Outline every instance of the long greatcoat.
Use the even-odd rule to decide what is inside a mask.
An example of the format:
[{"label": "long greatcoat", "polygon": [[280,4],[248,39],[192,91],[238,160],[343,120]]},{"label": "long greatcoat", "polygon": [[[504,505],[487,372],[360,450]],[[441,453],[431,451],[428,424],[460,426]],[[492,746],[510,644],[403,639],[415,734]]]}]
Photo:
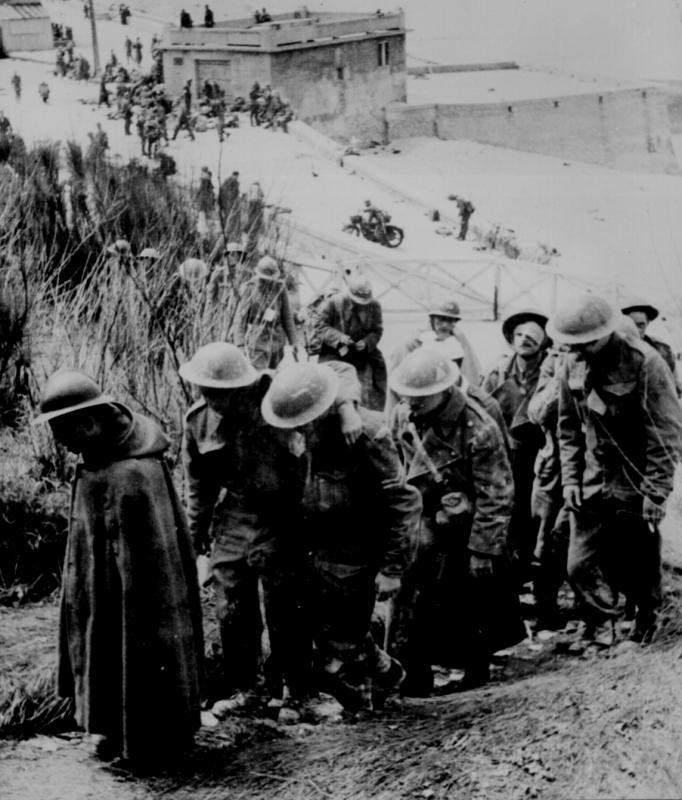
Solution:
[{"label": "long greatcoat", "polygon": [[73,487],[70,524],[64,568],[61,601],[58,679],[59,696],[75,698],[77,722],[88,732],[107,736],[121,746],[122,756],[134,760],[175,752],[188,745],[200,722],[200,678],[203,643],[200,606],[194,555],[184,515],[162,455],[170,443],[155,423],[133,414],[130,427],[121,439],[98,455],[98,461],[79,464]]},{"label": "long greatcoat", "polygon": [[[392,419],[393,434],[405,457],[408,482],[420,489],[424,506],[418,556],[413,573],[417,612],[411,626],[419,641],[407,644],[411,654],[405,660],[428,659],[427,664],[439,663],[460,666],[466,663],[469,646],[481,647],[489,654],[521,640],[525,635],[509,574],[507,538],[513,500],[513,482],[505,445],[499,427],[478,404],[455,389],[445,407],[428,421],[418,434],[422,447],[416,440],[407,405],[402,403],[396,407]],[[471,578],[467,572],[471,553],[493,558],[493,574],[487,578]],[[444,515],[448,501],[454,495],[464,500],[460,514]]]}]

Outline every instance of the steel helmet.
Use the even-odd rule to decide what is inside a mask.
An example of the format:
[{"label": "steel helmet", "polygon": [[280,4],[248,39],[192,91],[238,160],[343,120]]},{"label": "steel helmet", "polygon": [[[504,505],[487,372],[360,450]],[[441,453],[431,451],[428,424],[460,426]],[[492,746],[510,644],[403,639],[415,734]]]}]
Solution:
[{"label": "steel helmet", "polygon": [[628,314],[632,312],[639,311],[644,312],[651,322],[659,316],[659,310],[641,297],[631,297],[626,301],[626,305],[620,308],[623,314]]},{"label": "steel helmet", "polygon": [[182,263],[178,269],[178,273],[181,278],[193,282],[198,282],[205,279],[208,274],[208,268],[203,260],[195,258],[189,258],[182,262]]},{"label": "steel helmet", "polygon": [[107,252],[113,255],[130,255],[131,251],[131,247],[128,241],[124,239],[117,239],[113,244],[109,245],[106,249]]},{"label": "steel helmet", "polygon": [[545,331],[548,319],[545,314],[534,309],[526,309],[509,314],[502,323],[502,332],[507,342],[511,344],[514,337],[514,332],[517,326],[526,322],[535,322]]},{"label": "steel helmet", "polygon": [[179,367],[179,375],[189,382],[204,388],[229,389],[251,385],[258,379],[259,374],[253,367],[239,348],[232,344],[225,342],[215,342],[203,346],[198,349],[190,360]]},{"label": "steel helmet", "polygon": [[257,278],[268,281],[275,282],[280,282],[282,279],[281,271],[276,261],[271,257],[265,254],[258,262],[254,273]]},{"label": "steel helmet", "polygon": [[116,401],[110,396],[102,393],[101,389],[95,380],[81,370],[73,368],[63,368],[52,374],[46,383],[43,389],[40,405],[40,415],[34,420],[34,424],[46,422],[56,417],[72,413],[94,406],[112,404]]},{"label": "steel helmet", "polygon": [[457,321],[461,319],[461,313],[459,304],[455,300],[450,298],[442,301],[429,310],[429,317],[433,317],[435,316],[449,318]]},{"label": "steel helmet", "polygon": [[314,420],[330,407],[336,397],[339,386],[339,378],[331,368],[323,364],[307,362],[291,364],[276,374],[261,404],[262,415],[267,423],[278,428],[291,429],[302,426]]},{"label": "steel helmet", "polygon": [[611,304],[603,297],[588,293],[573,298],[557,310],[547,324],[547,332],[555,342],[566,344],[583,344],[595,341],[614,332],[618,326],[619,316]]},{"label": "steel helmet", "polygon": [[362,305],[367,305],[373,300],[373,293],[371,283],[366,278],[355,278],[349,280],[347,286],[348,293],[351,299],[356,303]]},{"label": "steel helmet", "polygon": [[157,259],[161,257],[159,252],[156,248],[148,247],[142,250],[138,255],[138,258],[151,259]]},{"label": "steel helmet", "polygon": [[417,397],[433,395],[445,390],[454,385],[458,379],[460,374],[458,366],[444,353],[427,347],[422,347],[409,353],[393,372],[389,376],[389,387],[400,396]]}]

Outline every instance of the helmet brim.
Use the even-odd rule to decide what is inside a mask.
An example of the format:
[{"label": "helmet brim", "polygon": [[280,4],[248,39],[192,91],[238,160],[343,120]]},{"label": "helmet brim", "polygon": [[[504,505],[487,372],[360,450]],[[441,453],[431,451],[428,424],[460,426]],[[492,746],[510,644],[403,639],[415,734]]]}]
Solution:
[{"label": "helmet brim", "polygon": [[190,361],[179,366],[178,371],[181,377],[188,382],[203,388],[226,389],[231,389],[249,386],[256,382],[260,376],[259,372],[249,364],[246,373],[239,378],[228,380],[219,380],[207,378],[199,374]]},{"label": "helmet brim", "polygon": [[389,376],[388,382],[390,389],[402,397],[424,397],[438,394],[450,388],[455,385],[457,378],[457,374],[453,369],[450,376],[438,382],[427,387],[411,387],[399,381],[394,377]]},{"label": "helmet brim", "polygon": [[77,412],[82,410],[100,405],[118,405],[112,396],[108,395],[101,395],[99,397],[60,409],[55,410],[42,413],[32,420],[31,424],[36,425],[45,423],[55,418]]},{"label": "helmet brim", "polygon": [[339,379],[330,367],[328,384],[324,393],[312,407],[293,417],[282,417],[275,412],[272,406],[269,392],[265,395],[261,403],[261,412],[264,419],[271,426],[283,429],[292,429],[303,426],[313,421],[331,407],[338,393]]},{"label": "helmet brim", "polygon": [[505,339],[510,345],[513,341],[514,331],[517,326],[526,322],[534,322],[544,329],[547,335],[547,329],[548,317],[540,312],[530,311],[521,311],[510,315],[505,319],[502,325],[502,332]]},{"label": "helmet brim", "polygon": [[428,315],[431,320],[435,317],[440,317],[456,321],[460,321],[462,319],[461,315],[457,315],[450,313],[434,310],[429,311]]},{"label": "helmet brim", "polygon": [[559,330],[555,327],[551,320],[547,322],[546,332],[553,342],[570,345],[577,344],[586,344],[595,341],[611,334],[617,330],[619,321],[619,314],[614,314],[612,319],[597,328],[587,332],[581,333],[566,333]]},{"label": "helmet brim", "polygon": [[624,314],[628,314],[632,312],[640,311],[646,314],[649,320],[652,321],[658,317],[660,313],[658,309],[648,304],[635,304],[622,308],[621,311]]}]

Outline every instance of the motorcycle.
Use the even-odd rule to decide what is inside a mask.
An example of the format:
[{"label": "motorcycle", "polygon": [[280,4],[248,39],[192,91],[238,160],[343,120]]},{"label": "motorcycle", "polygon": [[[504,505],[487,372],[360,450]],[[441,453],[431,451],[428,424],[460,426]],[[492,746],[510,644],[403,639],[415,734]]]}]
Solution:
[{"label": "motorcycle", "polygon": [[402,242],[404,237],[404,233],[402,229],[394,225],[388,224],[390,221],[390,215],[385,215],[383,224],[375,221],[371,224],[367,223],[360,214],[350,216],[350,222],[343,226],[343,231],[358,236],[362,236],[368,240],[392,248],[398,247]]}]

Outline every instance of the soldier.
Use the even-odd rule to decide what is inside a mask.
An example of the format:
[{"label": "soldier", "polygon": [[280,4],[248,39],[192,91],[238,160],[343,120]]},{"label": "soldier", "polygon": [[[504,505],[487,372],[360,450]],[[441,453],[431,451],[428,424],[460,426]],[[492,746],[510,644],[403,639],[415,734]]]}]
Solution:
[{"label": "soldier", "polygon": [[38,422],[49,422],[56,440],[81,457],[74,480],[61,600],[58,681],[58,695],[75,699],[77,723],[93,736],[94,754],[107,761],[119,756],[137,763],[174,758],[189,746],[200,721],[200,677],[203,654],[201,612],[193,552],[184,514],[164,458],[170,442],[154,422],[138,415],[102,392],[94,380],[77,369],[63,369],[53,374],[44,386]]},{"label": "soldier", "polygon": [[457,324],[461,319],[461,312],[459,304],[454,298],[448,298],[434,305],[429,311],[430,331],[426,331],[419,335],[419,340],[425,344],[431,341],[443,341],[453,337],[458,341],[464,352],[464,359],[461,365],[461,372],[472,385],[477,386],[481,383],[481,366],[478,358],[466,335]]},{"label": "soldier", "polygon": [[209,168],[205,166],[201,170],[199,185],[195,196],[199,217],[197,225],[198,233],[203,237],[208,236],[216,203],[215,192],[212,181],[212,174]]},{"label": "soldier", "polygon": [[398,454],[380,414],[360,408],[361,432],[351,447],[340,434],[337,421],[329,413],[338,391],[338,377],[327,364],[290,364],[276,375],[262,403],[263,418],[272,426],[286,430],[289,450],[300,455],[299,473],[304,480],[302,534],[311,557],[310,606],[322,688],[334,695],[350,714],[370,713],[391,691],[397,689],[405,675],[401,665],[375,644],[369,631],[375,599],[392,598],[399,590],[402,574],[410,559],[410,551],[421,508],[418,492],[406,484]]},{"label": "soldier", "polygon": [[383,331],[382,309],[378,301],[374,299],[371,284],[363,276],[349,279],[346,289],[329,297],[319,308],[320,361],[339,360],[349,363],[357,370],[362,388],[362,404],[371,410],[383,410],[386,403],[386,365],[382,354],[378,347]]},{"label": "soldier", "polygon": [[189,134],[191,140],[194,141],[195,139],[190,113],[185,104],[181,104],[178,109],[178,115],[175,129],[172,136],[172,140],[176,139],[178,134],[181,129],[185,129]]},{"label": "soldier", "polygon": [[456,202],[458,208],[460,219],[460,229],[457,239],[464,241],[468,232],[469,220],[475,211],[475,208],[471,202],[457,195],[451,195],[447,198]]},{"label": "soldier", "polygon": [[221,227],[225,236],[229,240],[233,240],[238,238],[241,232],[240,213],[239,207],[240,195],[239,172],[234,170],[230,176],[224,180],[220,187],[218,195],[218,202],[220,214]]},{"label": "soldier", "polygon": [[558,349],[552,349],[548,353],[541,366],[536,389],[528,405],[528,419],[542,430],[546,441],[536,456],[531,502],[531,513],[538,526],[532,565],[533,585],[536,607],[537,630],[551,630],[560,627],[560,616],[557,601],[558,592],[566,576],[566,563],[568,547],[569,523],[568,512],[563,503],[560,456],[557,430],[558,416],[559,374],[563,363],[570,355]]},{"label": "soldier", "polygon": [[509,456],[511,445],[506,423],[500,405],[497,400],[477,386],[471,384],[462,371],[462,366],[465,359],[465,353],[459,341],[454,337],[450,336],[443,340],[428,342],[422,346],[426,349],[442,353],[455,363],[458,369],[458,374],[455,384],[468,398],[482,407],[489,415],[497,425],[502,435]]},{"label": "soldier", "polygon": [[142,63],[142,55],[143,45],[138,35],[132,47],[134,51],[135,61],[138,66]]},{"label": "soldier", "polygon": [[48,84],[44,81],[39,83],[38,89],[39,93],[43,102],[47,103],[49,99],[50,91]]},{"label": "soldier", "polygon": [[110,107],[109,92],[106,85],[106,77],[103,73],[99,85],[98,104],[98,108],[104,103],[108,108]]},{"label": "soldier", "polygon": [[257,369],[274,368],[280,363],[283,357],[286,343],[293,348],[297,346],[297,336],[289,297],[281,270],[274,259],[269,256],[264,256],[258,262],[253,279],[245,283],[236,313],[234,337],[235,344],[244,350],[249,360]]},{"label": "soldier", "polygon": [[682,397],[682,385],[677,374],[676,365],[676,360],[671,347],[666,343],[647,334],[648,325],[659,316],[660,310],[640,298],[632,298],[625,307],[621,308],[622,313],[630,317],[636,325],[640,337],[660,354],[672,373],[674,380],[678,397]]},{"label": "soldier", "polygon": [[126,36],[124,44],[127,64],[132,59],[133,43],[129,36]]},{"label": "soldier", "polygon": [[11,81],[14,90],[16,102],[21,100],[22,83],[21,76],[16,72],[14,72]]},{"label": "soldier", "polygon": [[[296,525],[300,515],[300,482],[288,448],[281,446],[280,438],[261,418],[260,405],[271,378],[257,372],[234,345],[218,341],[199,348],[190,361],[179,367],[182,378],[199,387],[203,399],[186,412],[182,449],[187,485],[187,511],[190,530],[197,553],[204,553],[211,547],[210,567],[216,594],[216,611],[220,627],[223,656],[224,688],[230,697],[215,710],[222,713],[260,707],[261,618],[258,585],[262,585],[265,615],[270,643],[270,655],[264,669],[269,691],[273,697],[281,697],[283,679],[295,704],[304,700],[310,685],[310,637],[302,612],[302,591],[303,539]],[[336,426],[351,440],[361,426],[353,405],[358,393],[352,383],[348,383],[347,397],[338,396]]]},{"label": "soldier", "polygon": [[641,643],[649,641],[656,627],[657,611],[661,601],[660,540],[659,525],[665,514],[666,501],[672,489],[675,467],[681,453],[682,414],[670,372],[659,354],[643,342],[617,332],[619,316],[604,298],[590,294],[578,297],[557,310],[548,327],[551,337],[575,353],[574,361],[563,366],[559,381],[558,429],[564,501],[571,513],[571,531],[567,570],[583,622],[582,643],[608,647],[614,642],[613,620],[618,616],[613,589],[620,589],[636,604],[636,614],[631,639]]},{"label": "soldier", "polygon": [[508,527],[513,506],[513,482],[505,445],[499,428],[478,403],[468,398],[456,385],[458,368],[444,353],[422,348],[411,352],[389,376],[390,387],[403,398],[392,414],[391,430],[404,456],[408,482],[420,490],[424,506],[416,560],[406,577],[401,600],[402,634],[397,636],[397,654],[408,671],[404,694],[423,696],[433,691],[432,664],[465,668],[462,682],[446,688],[456,691],[479,686],[488,680],[491,653],[516,643],[525,637],[511,578],[507,544]]},{"label": "soldier", "polygon": [[225,130],[226,119],[225,118],[226,105],[223,97],[219,97],[213,101],[212,106],[216,121],[216,129],[218,134],[219,142],[223,142],[226,135]]},{"label": "soldier", "polygon": [[511,463],[515,485],[514,510],[510,531],[510,542],[517,565],[521,582],[529,579],[533,552],[536,542],[536,525],[531,516],[531,500],[534,464],[538,452],[544,441],[541,429],[527,418],[528,404],[536,388],[540,369],[549,343],[544,329],[548,317],[534,310],[525,310],[508,315],[502,325],[503,335],[514,351],[504,356],[485,378],[481,387],[499,401],[508,428],[511,444]]}]

